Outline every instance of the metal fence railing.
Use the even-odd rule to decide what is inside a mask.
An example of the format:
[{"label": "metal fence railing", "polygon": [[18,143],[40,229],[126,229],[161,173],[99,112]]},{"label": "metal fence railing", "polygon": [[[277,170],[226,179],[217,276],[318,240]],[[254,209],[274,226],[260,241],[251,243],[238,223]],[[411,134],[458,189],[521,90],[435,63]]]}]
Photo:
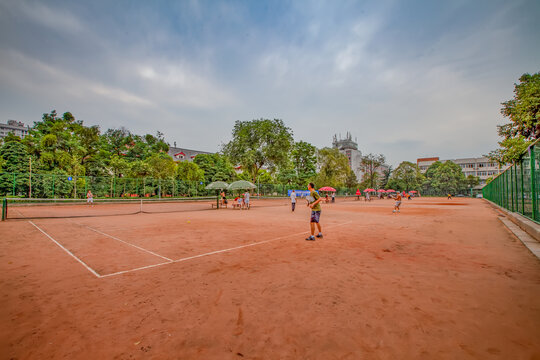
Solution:
[{"label": "metal fence railing", "polygon": [[483,189],[483,197],[508,210],[519,213],[532,220],[540,223],[540,215],[538,207],[538,197],[540,193],[540,149],[538,141],[531,145],[518,161],[496,177],[488,184]]}]

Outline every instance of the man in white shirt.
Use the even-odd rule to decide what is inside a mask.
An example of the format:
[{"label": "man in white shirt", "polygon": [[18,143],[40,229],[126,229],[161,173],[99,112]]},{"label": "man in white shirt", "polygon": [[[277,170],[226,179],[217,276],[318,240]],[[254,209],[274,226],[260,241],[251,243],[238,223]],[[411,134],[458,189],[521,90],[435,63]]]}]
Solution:
[{"label": "man in white shirt", "polygon": [[290,197],[291,201],[292,211],[293,213],[295,209],[296,199],[296,195],[295,190],[292,190]]},{"label": "man in white shirt", "polygon": [[246,190],[245,194],[244,195],[244,204],[245,208],[249,209],[250,207],[250,195],[249,190]]}]

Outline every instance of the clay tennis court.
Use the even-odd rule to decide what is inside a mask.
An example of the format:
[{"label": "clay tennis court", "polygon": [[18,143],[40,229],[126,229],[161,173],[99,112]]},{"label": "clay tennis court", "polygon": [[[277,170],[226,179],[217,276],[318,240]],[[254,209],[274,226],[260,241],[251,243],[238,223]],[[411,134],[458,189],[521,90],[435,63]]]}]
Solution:
[{"label": "clay tennis court", "polygon": [[90,217],[11,220],[0,223],[0,319],[1,323],[0,352],[3,359],[143,359],[540,359],[540,263],[498,219],[500,215],[485,200],[422,198],[404,202],[400,215],[393,215],[391,200],[361,201],[338,199],[335,204],[324,204],[321,221],[325,238],[307,242],[309,209],[300,203],[292,214],[286,200],[252,200],[252,210],[230,209]]}]

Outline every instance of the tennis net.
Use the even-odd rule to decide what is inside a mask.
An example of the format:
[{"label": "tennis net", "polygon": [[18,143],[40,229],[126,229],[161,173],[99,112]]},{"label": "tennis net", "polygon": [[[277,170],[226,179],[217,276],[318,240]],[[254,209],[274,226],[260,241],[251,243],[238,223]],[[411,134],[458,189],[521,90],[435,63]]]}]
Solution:
[{"label": "tennis net", "polygon": [[163,213],[193,211],[209,210],[215,207],[216,201],[216,197],[201,197],[199,198],[167,198],[157,199],[153,198],[147,199],[94,199],[92,203],[88,203],[86,199],[46,199],[24,198],[7,198],[3,200],[2,219],[24,219],[57,218],[91,217],[104,216],[127,215],[142,213]]}]

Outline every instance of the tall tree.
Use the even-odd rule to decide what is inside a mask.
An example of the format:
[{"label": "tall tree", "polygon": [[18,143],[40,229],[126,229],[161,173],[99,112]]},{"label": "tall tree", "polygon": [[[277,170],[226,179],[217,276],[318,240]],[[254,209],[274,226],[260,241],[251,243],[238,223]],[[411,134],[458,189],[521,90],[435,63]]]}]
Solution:
[{"label": "tall tree", "polygon": [[381,179],[380,184],[381,188],[386,188],[389,180],[391,176],[392,172],[392,166],[389,166],[387,169],[383,170],[383,175]]},{"label": "tall tree", "polygon": [[502,103],[501,113],[504,117],[509,119],[509,123],[497,126],[499,136],[503,137],[503,140],[499,142],[499,149],[490,152],[488,157],[501,164],[505,164],[517,160],[532,142],[540,137],[540,72],[532,75],[528,74],[523,74],[519,79],[519,84],[514,84],[514,98]]},{"label": "tall tree", "polygon": [[442,193],[448,193],[455,194],[465,189],[467,185],[465,176],[460,166],[451,161],[446,161],[446,162],[438,164],[430,174],[430,180],[432,188]]},{"label": "tall tree", "polygon": [[[21,143],[19,138],[15,140],[6,141],[0,148],[0,159],[2,159],[2,171],[0,174],[0,194],[9,194],[13,189],[15,178],[13,173],[22,174],[28,173],[29,169],[29,159],[30,157],[25,146]],[[19,175],[16,186],[24,185],[26,181]]]},{"label": "tall tree", "polygon": [[349,166],[348,158],[337,149],[333,148],[324,148],[317,151],[317,161],[319,169],[319,172],[316,177],[317,186],[328,186],[339,187],[344,185],[351,170]]},{"label": "tall tree", "polygon": [[363,179],[369,187],[373,188],[377,187],[377,179],[379,174],[376,170],[385,163],[385,156],[381,154],[373,154],[372,153],[362,156],[360,164],[360,168],[363,173]]},{"label": "tall tree", "polygon": [[226,156],[219,154],[199,154],[194,158],[194,162],[204,173],[204,182],[209,183],[215,181],[223,181],[228,182],[234,179],[235,174],[234,169],[230,161]]},{"label": "tall tree", "polygon": [[423,181],[423,176],[420,171],[420,170],[416,164],[406,161],[402,162],[399,165],[393,172],[388,183],[388,186],[400,190],[410,191],[419,188]]},{"label": "tall tree", "polygon": [[153,178],[162,179],[173,179],[176,174],[176,165],[174,161],[171,157],[166,154],[162,153],[157,153],[149,157],[146,161],[149,165],[150,173]]},{"label": "tall tree", "polygon": [[292,132],[290,128],[286,127],[283,121],[279,119],[269,120],[269,118],[249,121],[236,121],[232,134],[232,140],[227,144],[223,148],[224,153],[230,157],[232,161],[242,165],[243,169],[251,174],[251,181],[255,182],[260,169],[264,167],[271,172],[275,172],[278,167],[287,165],[288,158],[293,142]]},{"label": "tall tree", "polygon": [[185,181],[200,181],[204,180],[204,171],[200,169],[196,163],[188,161],[183,161],[178,163],[177,167],[176,172],[177,179]]},{"label": "tall tree", "polygon": [[309,143],[302,141],[294,143],[291,153],[291,159],[298,178],[298,183],[304,183],[315,175],[316,171],[317,157],[316,153],[317,151],[316,147]]}]

